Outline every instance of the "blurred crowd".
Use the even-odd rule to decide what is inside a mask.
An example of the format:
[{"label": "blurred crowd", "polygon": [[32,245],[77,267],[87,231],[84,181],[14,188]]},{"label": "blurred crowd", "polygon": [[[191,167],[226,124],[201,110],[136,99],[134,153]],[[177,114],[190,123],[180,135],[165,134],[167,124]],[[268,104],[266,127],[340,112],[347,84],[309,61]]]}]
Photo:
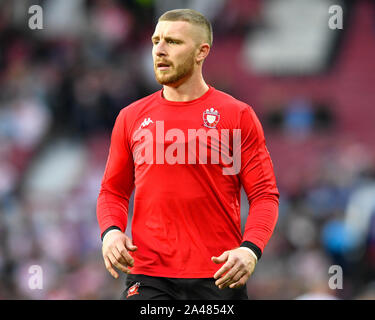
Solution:
[{"label": "blurred crowd", "polygon": [[[261,24],[262,1],[233,0],[179,1],[145,0],[56,0],[24,1],[0,1],[0,299],[117,299],[124,288],[124,274],[116,281],[107,273],[102,260],[100,233],[96,219],[96,201],[108,151],[111,130],[118,112],[132,102],[159,89],[153,76],[150,37],[159,15],[168,9],[182,7],[196,8],[213,21],[215,50],[226,50],[219,45],[233,35],[242,37]],[[342,139],[336,133],[342,120],[330,101],[316,101],[307,95],[278,99],[261,99],[260,94],[254,107],[263,124],[281,195],[279,219],[275,232],[248,285],[249,299],[298,299],[311,298],[340,299],[375,299],[375,149],[345,133]],[[43,30],[32,30],[27,27],[28,7],[38,3],[43,9]],[[343,288],[334,290],[329,287],[329,267],[338,264],[343,270]],[[29,285],[32,264],[41,266],[43,271],[43,290],[32,290]],[[211,85],[224,90],[231,87],[213,74],[207,74]],[[247,199],[243,197],[242,205],[243,223],[248,209]],[[237,98],[252,104],[247,97],[237,94]]]}]

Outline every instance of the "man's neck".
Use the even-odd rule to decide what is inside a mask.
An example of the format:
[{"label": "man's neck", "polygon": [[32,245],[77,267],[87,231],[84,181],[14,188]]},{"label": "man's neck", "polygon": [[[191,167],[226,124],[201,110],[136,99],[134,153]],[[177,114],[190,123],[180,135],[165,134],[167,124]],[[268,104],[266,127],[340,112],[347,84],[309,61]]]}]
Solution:
[{"label": "man's neck", "polygon": [[197,99],[203,95],[208,91],[209,87],[205,82],[202,77],[193,81],[193,79],[190,79],[177,86],[171,86],[163,85],[163,96],[166,100],[173,101],[181,101],[179,102],[189,101]]}]

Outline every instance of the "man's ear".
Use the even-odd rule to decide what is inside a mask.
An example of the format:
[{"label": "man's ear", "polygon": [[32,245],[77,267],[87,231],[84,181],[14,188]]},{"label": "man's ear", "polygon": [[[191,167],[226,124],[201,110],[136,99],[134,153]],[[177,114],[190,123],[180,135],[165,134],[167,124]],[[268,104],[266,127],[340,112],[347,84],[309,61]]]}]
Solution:
[{"label": "man's ear", "polygon": [[196,59],[197,63],[200,64],[203,62],[208,55],[210,50],[210,45],[207,43],[203,43],[199,45],[198,49],[198,53]]}]

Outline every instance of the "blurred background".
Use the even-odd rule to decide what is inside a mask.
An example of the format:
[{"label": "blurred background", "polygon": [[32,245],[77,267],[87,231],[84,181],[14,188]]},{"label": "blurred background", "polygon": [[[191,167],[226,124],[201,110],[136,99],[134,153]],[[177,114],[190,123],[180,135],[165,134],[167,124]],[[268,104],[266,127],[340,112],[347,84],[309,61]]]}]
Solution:
[{"label": "blurred background", "polygon": [[[124,275],[118,280],[113,279],[105,269],[101,254],[101,242],[95,213],[96,201],[108,151],[112,126],[119,111],[134,101],[159,89],[153,75],[150,38],[157,19],[164,11],[177,8],[193,8],[205,14],[214,26],[214,46],[204,65],[205,82],[253,106],[263,125],[281,196],[279,218],[275,231],[248,285],[249,299],[375,299],[375,1],[365,0],[342,1],[316,0],[109,0],[1,0],[0,7],[0,299],[118,299],[124,288]],[[43,30],[29,29],[29,7],[36,4],[43,8]],[[339,5],[343,10],[343,29],[330,30],[328,23],[333,14],[328,12],[331,5]],[[342,289],[329,289],[329,267],[339,265],[343,271]],[[31,265],[39,265],[43,271],[43,289],[29,289]],[[249,203],[243,193],[242,218],[245,223]]]}]

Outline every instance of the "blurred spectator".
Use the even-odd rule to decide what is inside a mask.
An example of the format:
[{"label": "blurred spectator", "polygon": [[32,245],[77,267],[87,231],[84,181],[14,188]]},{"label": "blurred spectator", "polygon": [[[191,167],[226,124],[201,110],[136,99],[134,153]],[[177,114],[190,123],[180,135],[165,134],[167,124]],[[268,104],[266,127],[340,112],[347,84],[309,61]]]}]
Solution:
[{"label": "blurred spectator", "polygon": [[331,108],[331,107],[320,101],[314,102],[304,97],[296,97],[288,101],[289,100],[284,101],[280,100],[266,101],[265,109],[267,110],[264,115],[266,129],[274,131],[284,132],[289,135],[290,135],[291,139],[303,139],[310,135],[313,131],[317,133],[327,133],[331,128],[332,130],[335,120],[335,116]]}]

